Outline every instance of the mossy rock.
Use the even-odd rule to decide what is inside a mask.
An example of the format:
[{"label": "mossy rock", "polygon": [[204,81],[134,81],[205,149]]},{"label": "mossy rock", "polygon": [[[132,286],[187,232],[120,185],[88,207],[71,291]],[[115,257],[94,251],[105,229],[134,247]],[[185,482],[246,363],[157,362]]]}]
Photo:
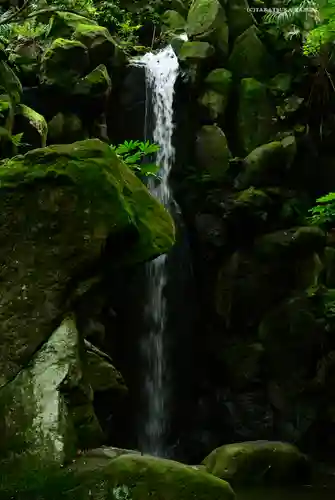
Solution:
[{"label": "mossy rock", "polygon": [[231,155],[226,137],[223,131],[217,125],[206,125],[201,128],[197,135],[196,142],[196,158],[199,169],[203,172],[207,172],[211,178],[216,180],[225,178],[229,167],[229,161]]},{"label": "mossy rock", "polygon": [[[311,367],[315,358],[315,354],[320,349],[324,340],[320,334],[320,330],[313,306],[313,299],[306,294],[290,298],[284,301],[267,314],[259,325],[259,338],[264,347],[264,365],[268,378],[280,383],[286,390],[286,396],[298,397],[303,389],[307,386]],[[291,373],[288,380],[287,373]]]},{"label": "mossy rock", "polygon": [[112,88],[112,83],[106,67],[101,64],[90,73],[80,80],[75,86],[74,90],[74,94],[86,96],[92,98],[100,98],[104,99],[107,98]]},{"label": "mossy rock", "polygon": [[52,144],[65,144],[74,142],[85,138],[85,133],[83,129],[83,125],[81,119],[76,115],[72,113],[65,113],[59,112],[52,118],[48,124],[48,142]]},{"label": "mossy rock", "polygon": [[205,111],[205,116],[213,122],[217,122],[223,120],[224,115],[227,103],[223,95],[216,92],[212,90],[208,90],[203,93],[203,95],[199,97],[198,101],[200,105]]},{"label": "mossy rock", "polygon": [[15,105],[19,103],[21,99],[22,93],[22,86],[19,79],[14,72],[8,65],[4,60],[0,60],[0,94],[5,94],[9,96],[13,105]]},{"label": "mossy rock", "polygon": [[239,146],[242,154],[248,154],[260,145],[268,143],[274,136],[276,132],[276,114],[266,87],[265,85],[252,78],[245,78],[240,82],[237,118],[237,131]]},{"label": "mossy rock", "polygon": [[1,95],[0,96],[0,126],[7,131],[7,134],[11,134],[14,122],[14,111],[13,104],[11,98],[8,94],[3,94]]},{"label": "mossy rock", "polygon": [[47,123],[44,117],[24,104],[17,105],[15,116],[15,132],[22,132],[23,134],[22,138],[23,148],[19,148],[22,150],[32,149],[46,146],[46,144],[48,129]]},{"label": "mossy rock", "polygon": [[0,488],[1,498],[8,500],[16,496],[17,491],[23,492],[30,498],[48,498],[48,500],[57,500],[61,498],[68,500],[88,500],[93,497],[102,500],[114,500],[118,498],[137,500],[190,500],[196,498],[200,500],[234,500],[235,496],[228,483],[204,472],[174,461],[161,459],[149,456],[140,456],[136,454],[125,454],[107,459],[95,456],[97,449],[91,457],[90,453],[84,455],[68,468],[52,469],[39,464],[32,464],[24,470],[13,471],[10,478],[8,473]]},{"label": "mossy rock", "polygon": [[228,53],[228,27],[224,10],[221,4],[218,0],[194,0],[191,5],[187,19],[186,32],[191,39],[208,41],[212,43],[225,55]]},{"label": "mossy rock", "polygon": [[127,393],[128,390],[124,380],[120,372],[115,368],[111,359],[108,355],[104,353],[87,341],[85,341],[87,357],[87,364],[86,368],[87,372],[87,377],[94,392],[102,392],[111,390],[121,394]]},{"label": "mossy rock", "polygon": [[244,78],[255,78],[261,80],[271,75],[272,65],[271,59],[265,47],[258,37],[259,30],[253,24],[243,32],[235,41],[228,63],[228,67],[232,72],[234,76],[241,79]]},{"label": "mossy rock", "polygon": [[32,40],[26,40],[18,43],[14,46],[10,48],[10,53],[8,59],[10,63],[15,64],[17,68],[18,66],[20,78],[23,79],[26,85],[31,84],[33,85],[36,84],[37,76],[38,71],[39,73],[42,48],[36,41]]},{"label": "mossy rock", "polygon": [[227,482],[217,478],[205,472],[197,470],[192,467],[174,461],[148,456],[140,456],[136,454],[125,454],[111,460],[109,464],[102,468],[89,468],[89,457],[86,461],[85,467],[80,474],[82,459],[70,468],[75,470],[83,482],[82,492],[88,491],[88,487],[93,487],[92,492],[104,500],[111,500],[119,494],[136,500],[169,500],[173,499],[186,500],[196,498],[200,500],[234,500],[235,496],[233,491]]},{"label": "mossy rock", "polygon": [[90,24],[79,24],[76,29],[73,38],[84,44],[88,48],[90,60],[93,67],[102,64],[106,64],[114,56],[116,45],[116,43],[107,28]]},{"label": "mossy rock", "polygon": [[78,14],[70,12],[65,12],[60,10],[52,13],[52,21],[50,33],[50,38],[70,38],[75,32],[78,27],[82,25],[89,25],[93,26],[98,27],[98,24],[94,21]]},{"label": "mossy rock", "polygon": [[[74,456],[76,448],[84,435],[84,444],[90,442],[96,446],[100,443],[95,434],[101,430],[94,413],[92,403],[83,377],[81,353],[81,341],[73,318],[67,317],[62,323],[14,379],[4,387],[0,389],[1,410],[0,415],[0,427],[2,434],[0,453],[2,459],[10,459],[12,455],[22,454],[22,461],[27,453],[38,457],[42,462],[62,464]],[[81,401],[80,406],[73,397],[74,393],[80,394]],[[82,410],[85,405],[85,417]]]},{"label": "mossy rock", "polygon": [[0,258],[3,288],[0,292],[0,386],[13,378],[52,331],[52,327],[67,307],[64,294],[70,283],[74,284],[75,277],[89,272],[93,263],[99,261],[108,239],[109,249],[109,263],[116,266],[147,261],[169,250],[174,241],[174,227],[171,217],[151,195],[142,183],[105,143],[94,139],[66,145],[57,145],[31,151],[25,155],[12,158],[0,164],[1,187],[0,192]]},{"label": "mossy rock", "polygon": [[41,83],[50,86],[54,86],[71,91],[73,86],[79,78],[83,76],[89,67],[89,62],[88,49],[80,42],[76,40],[69,40],[58,37],[50,46],[43,55],[42,60],[42,66]]},{"label": "mossy rock", "polygon": [[207,88],[216,92],[224,96],[225,100],[228,101],[228,100],[232,86],[232,74],[229,70],[222,68],[218,68],[213,70],[209,73],[205,79],[204,83],[205,83]]},{"label": "mossy rock", "polygon": [[196,41],[188,41],[183,43],[179,51],[178,56],[181,61],[187,61],[196,63],[209,58],[213,55],[215,51],[213,47],[208,42]]},{"label": "mossy rock", "polygon": [[251,441],[225,445],[218,448],[208,455],[203,462],[206,466],[206,470],[216,476],[229,481],[234,485],[245,484],[269,484],[280,485],[294,483],[303,483],[310,475],[310,466],[307,457],[303,454],[294,446],[288,443],[265,441]]},{"label": "mossy rock", "polygon": [[226,7],[227,11],[227,15],[229,28],[229,34],[231,39],[235,39],[236,37],[240,35],[252,25],[256,24],[256,21],[253,15],[249,10],[248,0],[235,0],[232,2],[228,2]]},{"label": "mossy rock", "polygon": [[280,185],[287,173],[294,160],[296,152],[296,142],[294,136],[290,136],[281,141],[275,141],[260,146],[253,150],[245,159],[243,163],[244,168],[235,181],[235,186],[239,189],[245,189],[250,186],[259,187]]},{"label": "mossy rock", "polygon": [[164,31],[168,31],[170,33],[184,33],[185,31],[185,27],[186,21],[184,17],[179,13],[177,11],[171,10],[167,10],[163,15],[161,19],[163,32]]},{"label": "mossy rock", "polygon": [[302,226],[293,228],[285,229],[273,232],[260,237],[255,240],[254,249],[255,253],[261,258],[269,260],[289,256],[297,256],[310,255],[316,252],[322,252],[326,243],[326,237],[324,232],[319,227],[313,226]]}]

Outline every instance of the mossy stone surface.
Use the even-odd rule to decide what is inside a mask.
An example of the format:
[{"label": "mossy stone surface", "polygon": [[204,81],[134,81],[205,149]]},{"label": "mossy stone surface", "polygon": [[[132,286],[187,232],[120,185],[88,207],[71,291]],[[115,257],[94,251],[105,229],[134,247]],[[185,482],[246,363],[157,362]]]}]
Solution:
[{"label": "mossy stone surface", "polygon": [[88,24],[78,24],[72,38],[84,44],[87,48],[89,52],[90,62],[93,67],[102,64],[106,64],[110,58],[112,58],[116,49],[116,43],[107,28],[100,26],[86,23]]},{"label": "mossy stone surface", "polygon": [[30,149],[35,148],[41,147],[45,147],[47,138],[48,128],[45,118],[34,110],[23,104],[21,104],[16,107],[15,123],[15,127],[18,132],[23,132],[22,141],[23,143],[27,143]]},{"label": "mossy stone surface", "polygon": [[209,173],[212,179],[221,179],[225,178],[229,165],[229,161],[231,155],[226,137],[223,131],[217,125],[206,125],[201,128],[197,135],[196,144],[196,157],[199,169],[204,172]]},{"label": "mossy stone surface", "polygon": [[56,38],[60,37],[65,38],[69,38],[73,35],[79,25],[91,25],[97,27],[98,25],[96,22],[88,18],[72,12],[65,12],[60,10],[53,13],[53,19],[51,28],[50,33],[50,38]]},{"label": "mossy stone surface", "polygon": [[308,460],[296,447],[288,443],[265,441],[251,441],[225,445],[216,449],[205,458],[203,462],[206,466],[206,470],[218,477],[231,481],[233,485],[240,484],[255,484],[259,483],[276,484],[287,484],[291,482],[298,482],[303,481],[308,478],[310,471]]},{"label": "mossy stone surface", "polygon": [[87,47],[77,40],[70,40],[61,38],[57,38],[45,52],[42,58],[41,71],[41,82],[46,85],[64,88],[70,91],[79,78],[82,77],[89,68],[89,59]]},{"label": "mossy stone surface", "polygon": [[214,47],[207,42],[197,41],[188,41],[183,43],[178,52],[178,56],[181,61],[199,62],[212,56],[215,52]]},{"label": "mossy stone surface", "polygon": [[109,258],[110,265],[127,264],[149,260],[169,250],[174,242],[174,227],[171,217],[151,195],[139,179],[117,157],[108,145],[98,140],[93,139],[66,145],[57,145],[31,151],[25,155],[12,158],[0,164],[0,271],[1,275],[0,296],[0,385],[4,384],[14,377],[41,344],[51,333],[64,312],[67,286],[79,275],[85,274],[87,267],[100,259],[108,237],[110,242]]},{"label": "mossy stone surface", "polygon": [[82,95],[93,98],[98,97],[107,97],[111,90],[112,86],[112,82],[107,70],[106,66],[101,64],[97,67],[94,70],[77,82],[74,89],[74,93],[77,94]]},{"label": "mossy stone surface", "polygon": [[253,78],[246,78],[241,81],[239,89],[239,98],[237,116],[237,132],[241,154],[248,154],[260,145],[268,143],[274,137],[276,130],[276,114],[269,95],[266,86]]},{"label": "mossy stone surface", "polygon": [[0,94],[7,94],[10,98],[13,105],[15,105],[19,103],[21,99],[22,93],[22,86],[20,81],[16,75],[6,62],[0,59]]}]

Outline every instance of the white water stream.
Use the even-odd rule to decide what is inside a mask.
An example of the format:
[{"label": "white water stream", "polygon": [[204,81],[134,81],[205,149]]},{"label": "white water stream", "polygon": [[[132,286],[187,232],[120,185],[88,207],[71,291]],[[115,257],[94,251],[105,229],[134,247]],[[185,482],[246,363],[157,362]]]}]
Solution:
[{"label": "white water stream", "polygon": [[[169,399],[170,393],[168,348],[165,334],[167,315],[167,307],[164,289],[167,281],[166,268],[167,255],[162,255],[147,265],[147,278],[148,292],[145,313],[148,329],[142,340],[141,348],[142,364],[145,371],[145,380],[144,395],[146,407],[139,438],[139,446],[142,452],[160,456],[167,456],[167,452],[165,439],[169,421]],[[174,87],[179,71],[178,59],[170,45],[157,53],[146,53],[136,64],[145,67],[147,97],[148,101],[146,109],[152,109],[153,123],[152,140],[159,145],[160,149],[156,156],[156,163],[161,167],[160,172],[161,181],[157,186],[153,180],[149,180],[149,188],[152,194],[168,209],[174,201],[171,194],[168,181],[169,174],[174,161],[174,149],[172,141],[174,127],[173,114]]]}]

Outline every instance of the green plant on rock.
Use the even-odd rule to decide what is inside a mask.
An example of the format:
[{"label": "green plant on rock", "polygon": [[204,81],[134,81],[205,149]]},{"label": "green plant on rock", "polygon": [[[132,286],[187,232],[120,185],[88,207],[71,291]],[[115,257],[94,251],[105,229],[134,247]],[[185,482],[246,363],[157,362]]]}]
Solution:
[{"label": "green plant on rock", "polygon": [[320,13],[319,4],[313,0],[285,0],[283,3],[284,6],[279,9],[274,9],[263,17],[263,23],[275,25],[280,32],[282,32],[286,39],[290,39],[296,37],[305,37],[320,21]]},{"label": "green plant on rock", "polygon": [[121,159],[125,163],[134,171],[134,173],[140,177],[153,177],[158,178],[157,174],[160,167],[154,163],[147,163],[143,162],[144,158],[158,152],[160,148],[157,144],[147,141],[146,142],[129,140],[117,146],[112,145],[110,146]]},{"label": "green plant on rock", "polygon": [[317,204],[308,211],[312,214],[308,219],[311,224],[321,225],[325,225],[329,226],[335,223],[335,192],[331,192],[319,198],[316,201]]},{"label": "green plant on rock", "polygon": [[320,11],[320,22],[317,26],[310,30],[304,42],[303,49],[304,54],[308,56],[315,56],[321,54],[329,45],[335,41],[335,0],[327,0],[327,2],[321,2]]}]

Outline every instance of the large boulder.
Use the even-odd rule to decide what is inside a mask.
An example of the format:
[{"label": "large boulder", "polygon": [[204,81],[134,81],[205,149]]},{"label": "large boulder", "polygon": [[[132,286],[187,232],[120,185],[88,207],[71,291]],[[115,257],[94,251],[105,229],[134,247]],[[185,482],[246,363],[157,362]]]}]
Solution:
[{"label": "large boulder", "polygon": [[234,39],[241,34],[251,26],[257,23],[252,13],[249,8],[248,0],[235,0],[233,1],[228,1],[226,7],[229,29],[229,33],[230,39]]},{"label": "large boulder", "polygon": [[235,77],[242,78],[252,77],[260,80],[268,75],[272,73],[271,60],[265,47],[258,37],[258,29],[253,24],[237,38],[234,44],[228,63],[228,67],[233,73]]},{"label": "large boulder", "polygon": [[206,465],[206,470],[214,475],[223,479],[228,480],[234,484],[255,484],[260,483],[286,485],[289,483],[296,483],[303,482],[310,477],[310,466],[307,457],[303,454],[294,446],[288,443],[264,441],[251,441],[225,445],[216,449],[207,456],[202,463]]},{"label": "large boulder", "polygon": [[86,138],[85,133],[81,119],[76,115],[72,113],[64,113],[60,112],[55,115],[51,119],[48,124],[48,144],[65,144],[74,142]]},{"label": "large boulder", "polygon": [[270,141],[275,135],[276,114],[269,95],[266,86],[252,78],[246,78],[241,81],[239,91],[239,98],[237,116],[237,132],[241,153],[248,154],[257,147]]},{"label": "large boulder", "polygon": [[20,152],[27,150],[46,146],[46,144],[48,129],[47,123],[44,117],[29,107],[23,104],[21,104],[16,107],[15,120],[15,127],[14,132],[23,133],[21,141],[23,145]]},{"label": "large boulder", "polygon": [[294,136],[289,136],[280,141],[276,141],[260,146],[251,152],[245,159],[243,163],[243,169],[240,173],[235,181],[235,186],[239,189],[245,189],[251,186],[258,187],[263,186],[280,185],[287,175],[295,157],[296,151],[296,142]]},{"label": "large boulder", "polygon": [[55,86],[60,88],[64,88],[70,91],[78,79],[85,74],[89,67],[89,60],[88,51],[85,45],[76,40],[69,40],[58,37],[44,53],[42,59],[42,66],[41,83],[50,86]]},{"label": "large boulder", "polygon": [[178,56],[180,60],[193,63],[197,63],[209,58],[214,55],[214,47],[207,42],[197,41],[188,41],[183,43],[178,52]]},{"label": "large boulder", "polygon": [[111,80],[108,73],[107,68],[102,64],[97,67],[91,72],[87,75],[78,81],[73,90],[74,94],[85,96],[88,98],[96,100],[96,99],[101,100],[101,98],[104,103],[108,97],[110,93],[112,86]]},{"label": "large boulder", "polygon": [[199,169],[204,173],[208,173],[212,179],[216,179],[217,180],[225,178],[229,167],[229,162],[231,155],[226,137],[223,131],[217,125],[206,125],[201,128],[197,135],[196,142],[196,158]]},{"label": "large boulder", "polygon": [[186,31],[189,37],[193,39],[211,41],[225,56],[228,52],[228,27],[225,12],[219,0],[194,0],[188,13]]},{"label": "large boulder", "polygon": [[12,46],[10,48],[10,53],[8,59],[10,63],[14,64],[18,69],[18,73],[21,81],[23,81],[25,85],[37,85],[37,74],[39,73],[42,48],[36,40],[32,39],[24,39],[17,42]]},{"label": "large boulder", "polygon": [[51,13],[52,19],[51,28],[49,34],[51,38],[56,38],[60,37],[65,38],[69,38],[73,35],[77,28],[83,25],[89,25],[93,26],[98,27],[98,24],[93,20],[75,13],[59,10]]},{"label": "large boulder", "polygon": [[4,60],[0,60],[0,93],[8,95],[13,105],[19,104],[22,94],[22,86],[19,79],[13,71]]},{"label": "large boulder", "polygon": [[124,380],[120,372],[114,366],[111,358],[106,354],[85,339],[85,341],[87,356],[87,377],[94,392],[102,392],[110,390],[120,393],[126,393],[128,389],[127,388]]},{"label": "large boulder", "polygon": [[173,33],[184,33],[185,31],[185,27],[186,21],[184,17],[178,12],[174,10],[168,10],[163,14],[161,19],[162,23],[162,29],[164,32]]},{"label": "large boulder", "polygon": [[223,95],[227,104],[228,99],[232,86],[232,74],[229,70],[222,68],[218,68],[211,71],[207,76],[204,81],[207,88],[216,92]]},{"label": "large boulder", "polygon": [[4,385],[15,376],[52,332],[59,319],[68,307],[66,293],[70,284],[75,285],[77,278],[84,276],[99,261],[108,241],[108,257],[104,265],[116,265],[141,262],[151,259],[168,250],[174,241],[174,227],[171,217],[149,193],[144,185],[116,155],[108,145],[98,140],[88,140],[67,145],[59,145],[31,151],[25,155],[12,158],[0,164],[1,185],[0,190],[0,263],[1,273],[0,296],[0,386]]},{"label": "large boulder", "polygon": [[[22,461],[27,455],[36,457],[41,461],[61,464],[74,456],[76,448],[85,445],[96,446],[101,443],[102,432],[93,410],[90,388],[86,383],[81,356],[81,341],[73,319],[69,316],[62,323],[15,378],[0,390],[1,409],[0,414],[0,427],[2,436],[0,448],[0,459],[16,459],[21,455]],[[76,398],[72,397],[76,392]]]},{"label": "large boulder", "polygon": [[114,54],[116,49],[116,43],[107,28],[86,23],[87,24],[79,24],[76,29],[73,35],[73,38],[84,44],[88,48],[91,67],[94,67],[101,64],[107,64]]},{"label": "large boulder", "polygon": [[93,497],[102,500],[129,499],[138,500],[170,500],[174,499],[189,500],[196,498],[200,500],[234,500],[235,495],[228,483],[207,473],[177,462],[135,454],[122,454],[108,460],[99,460],[94,456],[83,456],[66,469],[52,471],[35,464],[23,471],[12,471],[12,475],[7,474],[0,488],[1,497],[5,500],[15,497],[18,491],[23,492],[30,498],[47,498],[51,500],[62,498],[69,500],[88,500]]}]

